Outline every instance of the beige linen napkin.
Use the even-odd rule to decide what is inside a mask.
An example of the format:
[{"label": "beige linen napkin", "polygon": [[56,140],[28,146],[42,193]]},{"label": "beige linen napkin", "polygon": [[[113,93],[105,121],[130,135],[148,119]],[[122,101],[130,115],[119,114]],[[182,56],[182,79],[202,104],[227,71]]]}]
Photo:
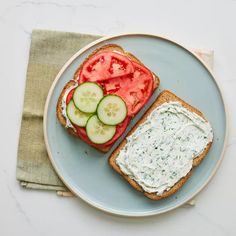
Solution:
[{"label": "beige linen napkin", "polygon": [[[44,106],[49,89],[58,72],[66,61],[81,48],[91,42],[101,37],[101,36],[90,35],[75,33],[61,32],[42,30],[33,30],[31,38],[31,45],[28,65],[24,103],[19,141],[16,174],[16,176],[22,186],[26,188],[33,189],[53,190],[57,191],[58,195],[65,196],[74,196],[68,190],[58,177],[53,168],[48,157],[43,136],[43,116]],[[196,50],[192,50],[199,55],[211,68],[213,61],[213,51]]]}]

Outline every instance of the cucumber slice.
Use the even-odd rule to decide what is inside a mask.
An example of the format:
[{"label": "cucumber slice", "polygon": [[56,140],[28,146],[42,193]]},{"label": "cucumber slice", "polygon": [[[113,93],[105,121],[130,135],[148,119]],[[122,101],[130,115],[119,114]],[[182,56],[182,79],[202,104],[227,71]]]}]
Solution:
[{"label": "cucumber slice", "polygon": [[116,126],[112,126],[103,124],[98,118],[97,115],[94,115],[90,117],[86,125],[86,132],[88,137],[93,143],[100,144],[106,143],[108,141],[113,137],[116,132]]},{"label": "cucumber slice", "polygon": [[82,112],[77,108],[76,107],[74,104],[73,100],[71,100],[67,106],[67,110],[66,108],[68,118],[72,121],[71,122],[81,127],[85,127],[87,122],[89,118],[92,114]]},{"label": "cucumber slice", "polygon": [[102,99],[98,105],[97,112],[98,117],[104,124],[111,125],[116,125],[120,123],[126,118],[127,114],[127,108],[126,104],[123,99],[119,96],[115,95],[107,95]]},{"label": "cucumber slice", "polygon": [[73,95],[73,100],[76,107],[81,111],[87,113],[94,113],[96,110],[97,106],[99,102],[103,96],[103,91],[101,87],[97,84],[92,82],[86,82],[84,83],[83,83],[77,87]]}]

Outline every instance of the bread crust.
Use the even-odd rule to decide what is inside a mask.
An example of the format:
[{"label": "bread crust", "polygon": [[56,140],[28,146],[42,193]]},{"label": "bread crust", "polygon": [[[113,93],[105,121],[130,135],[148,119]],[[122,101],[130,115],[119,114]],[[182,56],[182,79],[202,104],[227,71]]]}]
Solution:
[{"label": "bread crust", "polygon": [[[179,180],[176,184],[167,191],[164,191],[162,195],[158,195],[155,193],[151,193],[145,192],[142,188],[135,180],[131,179],[128,175],[124,174],[116,163],[116,159],[121,149],[125,146],[127,142],[125,138],[120,144],[113,152],[109,158],[108,161],[110,166],[125,179],[129,182],[129,184],[137,190],[144,193],[145,196],[153,200],[160,200],[160,199],[168,197],[177,192],[186,182],[191,175],[192,174],[192,170],[184,177]],[[166,102],[175,101],[176,101],[180,102],[182,106],[191,111],[194,112],[206,120],[206,119],[201,112],[184,101],[171,92],[167,90],[164,90],[158,97],[157,99],[142,117],[129,132],[126,137],[130,136],[147,118],[150,113],[157,107]],[[207,154],[212,144],[210,141],[202,153],[193,160],[193,167],[194,167],[198,166],[205,157]]]},{"label": "bread crust", "polygon": [[[76,84],[76,81],[72,80],[71,80],[67,82],[62,91],[58,99],[56,109],[56,113],[58,120],[64,128],[65,126],[66,128],[66,120],[64,116],[62,114],[62,103],[63,97],[65,94],[65,93],[68,89]],[[73,129],[71,128],[67,128],[68,132],[72,134],[73,135],[77,136]]]},{"label": "bread crust", "polygon": [[[65,127],[66,125],[66,121],[63,115],[62,114],[61,106],[63,97],[66,91],[66,90],[75,85],[75,84],[78,79],[80,72],[80,71],[83,66],[91,57],[100,52],[115,51],[119,52],[127,56],[132,60],[137,62],[143,65],[142,62],[133,55],[131,53],[124,51],[122,47],[118,45],[114,44],[108,44],[99,48],[94,51],[87,57],[76,71],[74,75],[74,78],[68,82],[67,83],[64,87],[60,95],[57,103],[56,112],[57,117],[62,126]],[[90,145],[94,147],[100,151],[105,153],[110,150],[113,144],[107,146],[94,144],[91,143]],[[160,83],[160,79],[152,72],[153,73],[154,81],[154,88],[153,90],[157,88],[158,87]],[[74,136],[80,138],[76,132],[71,128],[67,128],[67,131]]]}]

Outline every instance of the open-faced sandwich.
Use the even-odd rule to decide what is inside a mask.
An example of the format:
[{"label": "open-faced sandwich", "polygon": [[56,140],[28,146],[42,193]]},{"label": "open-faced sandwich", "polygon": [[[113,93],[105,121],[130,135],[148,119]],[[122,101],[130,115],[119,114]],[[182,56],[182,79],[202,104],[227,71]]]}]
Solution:
[{"label": "open-faced sandwich", "polygon": [[182,100],[171,92],[166,90],[161,93],[153,104],[145,114],[132,129],[127,136],[111,155],[109,159],[109,163],[113,169],[121,175],[137,190],[143,192],[146,197],[154,200],[158,200],[169,196],[173,194],[181,188],[190,176],[193,168],[199,165],[207,154],[211,146],[213,139],[213,132],[211,126],[202,113]]},{"label": "open-faced sandwich", "polygon": [[145,104],[151,96],[153,92],[159,85],[159,78],[144,65],[134,56],[130,53],[126,52],[118,45],[111,44],[102,47],[93,52],[81,65],[76,72],[73,79],[68,82],[63,89],[59,97],[56,111],[59,122],[72,134],[82,139],[83,141],[101,151],[107,152],[115,142],[123,133],[127,127],[130,121]]},{"label": "open-faced sandwich", "polygon": [[[200,111],[185,102],[168,90],[162,92],[144,115],[131,130],[126,137],[110,156],[109,163],[113,169],[121,175],[137,190],[143,192],[146,197],[154,200],[158,200],[172,195],[182,187],[192,173],[192,169],[200,164],[207,154],[213,141],[213,132],[210,124]],[[100,151],[107,152],[126,129],[130,121],[146,103],[160,83],[159,78],[130,53],[124,51],[119,45],[105,45],[91,54],[82,64],[75,73],[74,78],[67,83],[61,93],[57,105],[57,116],[59,121],[69,132]]]}]

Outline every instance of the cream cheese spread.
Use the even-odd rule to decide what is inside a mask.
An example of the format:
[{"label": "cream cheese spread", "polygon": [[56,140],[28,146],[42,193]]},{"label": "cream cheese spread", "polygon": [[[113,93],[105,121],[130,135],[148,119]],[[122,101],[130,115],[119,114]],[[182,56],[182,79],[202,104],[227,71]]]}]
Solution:
[{"label": "cream cheese spread", "polygon": [[194,158],[201,154],[209,143],[213,141],[213,133],[211,124],[195,113],[190,111],[184,107],[178,102],[168,102],[170,103],[165,103],[153,110],[144,123],[137,128],[127,139],[127,143],[120,152],[116,159],[116,162],[124,174],[135,180],[146,192],[155,193],[160,196],[165,190],[166,192],[191,170]]},{"label": "cream cheese spread", "polygon": [[69,119],[67,115],[66,109],[67,105],[66,102],[68,94],[72,91],[70,90],[72,90],[78,86],[78,84],[76,81],[75,85],[72,86],[67,89],[64,94],[63,99],[62,97],[61,108],[62,114],[66,121],[66,126],[64,127],[68,128],[72,128],[76,133],[76,129],[75,128]]}]

